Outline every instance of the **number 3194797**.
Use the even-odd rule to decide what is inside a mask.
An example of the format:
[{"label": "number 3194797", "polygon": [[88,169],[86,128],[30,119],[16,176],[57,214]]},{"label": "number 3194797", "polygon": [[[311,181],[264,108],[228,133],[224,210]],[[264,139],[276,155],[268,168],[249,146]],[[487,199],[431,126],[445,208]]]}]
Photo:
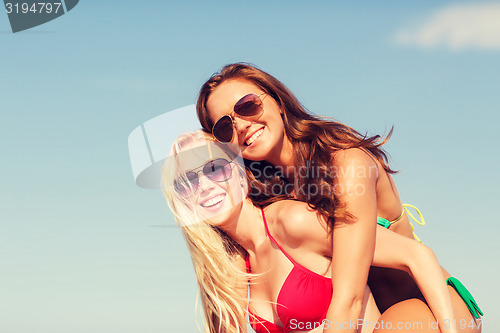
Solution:
[{"label": "number 3194797", "polygon": [[28,3],[5,3],[6,10],[7,14],[15,13],[16,14],[22,13],[24,14],[31,13],[35,14],[48,13],[46,14],[54,13],[58,13],[61,7],[62,3],[54,3],[39,2],[31,4]]}]

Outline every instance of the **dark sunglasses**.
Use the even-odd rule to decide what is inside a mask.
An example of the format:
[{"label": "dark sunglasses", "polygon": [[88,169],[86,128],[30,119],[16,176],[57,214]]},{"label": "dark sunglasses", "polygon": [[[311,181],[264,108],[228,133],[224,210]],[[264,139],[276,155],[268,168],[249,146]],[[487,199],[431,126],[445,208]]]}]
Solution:
[{"label": "dark sunglasses", "polygon": [[[260,116],[263,110],[262,106],[263,100],[259,97],[267,93],[264,92],[258,95],[254,93],[248,94],[244,96],[235,104],[233,109],[236,114],[241,117],[255,117]],[[233,138],[234,130],[234,118],[230,115],[225,115],[218,120],[214,125],[212,129],[212,133],[217,140],[223,143],[231,142]]]},{"label": "dark sunglasses", "polygon": [[184,176],[174,180],[174,190],[181,196],[188,197],[192,196],[197,192],[199,185],[199,172],[202,172],[209,179],[215,182],[224,182],[230,179],[232,175],[231,163],[225,159],[221,158],[207,162],[205,165],[201,166],[201,170],[195,171],[194,170],[187,172]]}]

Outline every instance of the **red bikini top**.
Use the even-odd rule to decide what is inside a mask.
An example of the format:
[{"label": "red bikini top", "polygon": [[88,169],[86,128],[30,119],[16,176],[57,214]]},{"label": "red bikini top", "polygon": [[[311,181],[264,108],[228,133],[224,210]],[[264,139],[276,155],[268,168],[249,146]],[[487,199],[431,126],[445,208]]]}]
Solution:
[{"label": "red bikini top", "polygon": [[[325,277],[306,268],[298,263],[289,255],[284,250],[272,236],[269,231],[263,209],[262,214],[265,227],[267,234],[270,239],[293,264],[293,268],[285,280],[281,288],[277,298],[277,313],[281,322],[286,326],[282,327],[274,323],[264,319],[249,311],[250,315],[250,322],[252,327],[256,333],[285,333],[294,330],[310,330],[319,326],[326,317],[326,314],[332,298],[332,282],[330,278]],[[248,254],[246,260],[247,272],[251,271]]]}]

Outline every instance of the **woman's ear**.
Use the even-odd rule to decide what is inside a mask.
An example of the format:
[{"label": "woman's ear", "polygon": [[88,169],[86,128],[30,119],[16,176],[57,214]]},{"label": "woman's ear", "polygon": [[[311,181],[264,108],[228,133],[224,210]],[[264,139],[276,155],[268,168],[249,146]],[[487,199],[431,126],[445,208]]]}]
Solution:
[{"label": "woman's ear", "polygon": [[246,196],[246,194],[248,190],[248,182],[247,180],[245,171],[244,171],[239,168],[237,168],[240,179],[240,185],[242,189],[244,195]]}]

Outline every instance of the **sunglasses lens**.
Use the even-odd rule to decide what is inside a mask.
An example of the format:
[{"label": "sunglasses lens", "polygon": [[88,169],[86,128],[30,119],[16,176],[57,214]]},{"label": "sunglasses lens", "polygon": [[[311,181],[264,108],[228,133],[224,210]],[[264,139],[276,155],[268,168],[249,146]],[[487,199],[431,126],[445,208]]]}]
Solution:
[{"label": "sunglasses lens", "polygon": [[238,115],[246,117],[255,116],[259,114],[262,111],[261,106],[262,102],[260,98],[255,94],[248,94],[240,99],[234,106],[234,110]]},{"label": "sunglasses lens", "polygon": [[223,117],[219,119],[213,128],[213,134],[219,141],[224,142],[229,142],[232,140],[233,136],[233,123],[231,117],[227,116],[223,116]]},{"label": "sunglasses lens", "polygon": [[174,180],[174,188],[177,193],[182,196],[189,196],[193,195],[196,191],[198,187],[199,183],[199,179],[197,174],[194,172],[189,172],[185,174],[185,179],[184,177]]},{"label": "sunglasses lens", "polygon": [[231,163],[224,159],[217,159],[212,161],[211,161],[206,164],[203,169],[203,173],[210,179],[217,182],[222,182],[227,181],[232,175]]}]

